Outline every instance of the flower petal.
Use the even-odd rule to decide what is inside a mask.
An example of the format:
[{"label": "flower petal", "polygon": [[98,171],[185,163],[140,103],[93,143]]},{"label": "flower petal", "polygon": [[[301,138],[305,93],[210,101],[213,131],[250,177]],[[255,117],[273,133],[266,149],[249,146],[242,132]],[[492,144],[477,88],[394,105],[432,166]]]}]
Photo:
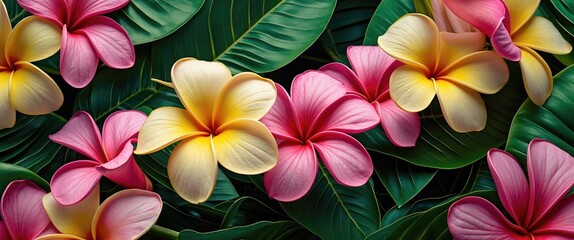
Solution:
[{"label": "flower petal", "polygon": [[437,27],[433,20],[426,16],[421,14],[407,14],[399,19],[389,27],[385,34],[378,38],[378,45],[389,55],[393,58],[412,66],[423,69],[426,73],[434,71],[437,63],[439,42],[439,32]]},{"label": "flower petal", "polygon": [[97,186],[102,175],[94,168],[99,165],[97,162],[85,160],[80,160],[65,164],[56,171],[53,176],[50,183],[52,194],[59,203],[63,205],[70,205],[78,203],[87,197]]},{"label": "flower petal", "polygon": [[501,19],[499,24],[492,35],[490,35],[491,43],[495,51],[503,57],[509,60],[513,61],[517,61],[521,59],[521,53],[519,48],[515,45],[509,32],[505,25],[502,23],[504,19]]},{"label": "flower petal", "polygon": [[65,23],[65,19],[67,8],[67,2],[62,0],[17,0],[18,4],[23,8],[34,15],[36,15],[50,20],[56,23],[61,26]]},{"label": "flower petal", "polygon": [[447,67],[451,64],[468,55],[483,50],[485,41],[484,34],[477,32],[456,33],[444,32],[439,33],[440,41],[440,47],[439,45],[440,56],[438,65],[439,69],[443,69]]},{"label": "flower petal", "polygon": [[[6,43],[12,31],[11,21],[10,20],[5,4],[2,2],[0,5],[0,54],[5,52]],[[2,66],[7,67],[8,65],[7,59],[6,59],[4,55],[0,56],[0,66]]]},{"label": "flower petal", "polygon": [[532,214],[528,226],[533,226],[543,218],[556,204],[574,185],[574,158],[564,151],[546,140],[538,139],[533,139],[528,146],[527,155],[528,178],[530,185],[530,198],[529,213]]},{"label": "flower petal", "polygon": [[556,27],[548,20],[542,17],[535,16],[521,29],[513,35],[513,40],[517,45],[555,54],[567,54],[572,50],[572,46],[564,39]]},{"label": "flower petal", "polygon": [[373,164],[369,155],[365,148],[355,139],[343,133],[332,131],[325,131],[314,136],[311,140],[320,157],[322,162],[339,184],[355,187],[365,184],[371,176],[373,171]]},{"label": "flower petal", "polygon": [[10,97],[11,93],[10,89],[11,83],[12,71],[0,71],[0,115],[3,115],[0,119],[0,129],[10,128],[14,126],[16,122],[16,112],[14,107],[11,102]]},{"label": "flower petal", "polygon": [[10,183],[5,189],[1,199],[0,206],[1,215],[8,231],[12,237],[12,239],[33,239],[41,233],[46,227],[50,221],[42,205],[42,197],[47,193],[32,182],[27,180],[17,180]]},{"label": "flower petal", "polygon": [[276,165],[278,156],[278,152],[277,145],[272,135],[266,127],[261,123],[257,121],[246,119],[240,119],[228,123],[218,129],[217,135],[213,137],[214,148],[219,162],[222,166],[233,172],[241,174],[259,174],[268,171]]},{"label": "flower petal", "polygon": [[61,130],[49,136],[52,141],[72,149],[93,160],[102,163],[107,162],[107,159],[102,147],[100,132],[92,117],[86,111],[78,111],[64,126]]},{"label": "flower petal", "polygon": [[533,232],[535,235],[544,234],[556,234],[569,236],[570,238],[574,238],[574,225],[572,224],[574,221],[574,195],[565,198],[558,201],[556,205],[552,209],[544,218],[540,223]]},{"label": "flower petal", "polygon": [[70,6],[71,12],[71,22],[80,22],[92,16],[101,15],[112,12],[121,8],[127,5],[131,1],[127,0],[67,0]]},{"label": "flower petal", "polygon": [[11,102],[17,111],[30,115],[41,115],[50,113],[59,109],[63,103],[64,99],[63,93],[51,77],[45,73],[39,68],[27,62],[22,61],[15,64],[16,69],[13,73],[12,77],[10,94]]},{"label": "flower petal", "polygon": [[272,169],[264,174],[264,182],[267,193],[270,197],[279,201],[288,202],[297,200],[306,195],[311,188],[317,174],[318,164],[315,152],[311,144],[303,145],[288,141],[284,141],[279,146],[279,159],[276,166]]},{"label": "flower petal", "polygon": [[461,199],[452,204],[449,209],[447,218],[448,223],[448,227],[454,239],[505,239],[530,240],[530,238],[524,230],[508,221],[498,209],[490,202],[480,197],[470,196]]},{"label": "flower petal", "polygon": [[269,79],[261,77],[255,73],[245,72],[233,76],[222,88],[217,99],[214,114],[214,126],[220,126],[228,122],[238,119],[246,119],[259,120],[266,114],[273,105],[276,99],[277,93],[274,82]]},{"label": "flower petal", "polygon": [[117,23],[109,17],[101,16],[96,16],[89,18],[79,27],[81,30],[90,41],[94,49],[105,64],[112,68],[124,69],[127,68],[132,67],[135,61],[135,54],[134,47],[127,32]]},{"label": "flower petal", "polygon": [[345,95],[326,108],[311,128],[312,129],[308,136],[309,138],[312,134],[324,131],[337,131],[352,134],[360,133],[370,129],[378,125],[380,121],[377,113],[373,106],[363,99],[353,95]]},{"label": "flower petal", "polygon": [[44,235],[34,239],[37,240],[84,240],[84,238],[81,238],[73,235],[67,234],[50,234],[48,235]]},{"label": "flower petal", "polygon": [[138,144],[135,153],[138,154],[148,154],[159,150],[173,143],[189,137],[208,134],[201,130],[200,131],[199,123],[191,116],[189,112],[184,109],[173,107],[161,107],[152,111],[145,121],[138,135]]},{"label": "flower petal", "polygon": [[428,79],[424,72],[417,68],[406,65],[397,68],[391,76],[390,83],[390,95],[391,97],[401,109],[411,112],[418,112],[424,110],[432,101],[436,93],[435,87],[432,80]]},{"label": "flower petal", "polygon": [[116,193],[104,201],[96,213],[92,230],[94,239],[136,239],[140,237],[150,229],[155,224],[159,217],[162,207],[162,200],[160,196],[153,192],[136,189],[129,189]]},{"label": "flower petal", "polygon": [[508,9],[511,25],[511,33],[514,34],[518,30],[531,19],[534,14],[540,3],[540,0],[503,0]]},{"label": "flower petal", "polygon": [[0,240],[11,240],[11,237],[9,232],[4,223],[5,222],[0,221]]},{"label": "flower petal", "polygon": [[144,112],[133,110],[123,110],[121,111],[117,111],[108,116],[108,117],[104,123],[102,133],[102,144],[109,159],[115,158],[123,149],[125,144],[129,142],[137,140],[137,135],[147,117]]},{"label": "flower petal", "polygon": [[458,84],[443,80],[437,80],[436,82],[437,94],[444,118],[452,129],[460,133],[475,131],[481,131],[486,126],[487,116],[486,107],[479,93],[473,90]]},{"label": "flower petal", "polygon": [[420,119],[418,113],[407,112],[398,107],[395,102],[390,99],[382,102],[376,102],[372,103],[379,115],[381,124],[389,140],[395,145],[401,147],[413,147],[415,145],[420,133]]},{"label": "flower petal", "polygon": [[218,171],[216,156],[213,147],[211,137],[200,136],[193,138],[184,140],[175,147],[168,161],[167,171],[170,182],[176,192],[184,199],[192,203],[200,203],[206,201],[211,194],[215,185]]},{"label": "flower petal", "polygon": [[367,91],[362,84],[358,78],[358,77],[350,68],[343,64],[338,62],[334,62],[325,65],[317,70],[324,73],[341,82],[345,85],[347,93],[355,94],[361,96],[368,97]]},{"label": "flower petal", "polygon": [[52,222],[61,233],[68,234],[86,239],[90,238],[93,219],[96,212],[99,206],[100,200],[100,189],[98,184],[87,195],[83,200],[73,205],[66,206],[59,203],[54,197],[52,193],[46,194],[43,198],[43,204]]},{"label": "flower petal", "polygon": [[224,64],[217,62],[209,62],[198,60],[191,58],[184,58],[177,61],[173,66],[171,72],[171,76],[176,92],[186,109],[196,117],[205,128],[211,127],[213,113],[216,99],[224,85],[231,77],[231,72]]},{"label": "flower petal", "polygon": [[286,140],[297,141],[301,138],[298,123],[298,118],[297,114],[294,109],[291,99],[284,88],[280,85],[276,83],[277,96],[276,100],[274,104],[265,116],[260,120],[271,132],[275,137]]},{"label": "flower petal", "polygon": [[551,94],[553,86],[553,82],[552,73],[548,65],[540,55],[534,51],[528,48],[521,48],[522,53],[522,57],[519,63],[520,63],[524,83],[527,94],[532,101],[539,106],[542,106]]},{"label": "flower petal", "polygon": [[70,86],[77,88],[82,88],[89,84],[94,76],[98,65],[98,57],[89,40],[83,33],[69,33],[67,27],[65,24],[62,31],[62,44],[60,54],[60,70],[63,78]]},{"label": "flower petal", "polygon": [[61,44],[61,29],[55,24],[49,21],[36,16],[31,16],[23,19],[15,26],[13,32],[9,37],[6,44],[6,57],[11,65],[19,61],[34,62],[50,57],[60,50]]},{"label": "flower petal", "polygon": [[388,55],[378,46],[351,46],[347,48],[347,54],[350,63],[353,69],[356,73],[360,82],[366,91],[371,100],[375,99],[389,88],[388,84],[391,73],[402,64]]},{"label": "flower petal", "polygon": [[115,183],[124,187],[125,188],[135,188],[151,190],[152,188],[152,184],[137,164],[133,156],[133,145],[128,141],[124,146],[123,150],[107,163],[97,166],[96,165],[96,170]]},{"label": "flower petal", "polygon": [[307,71],[296,76],[293,81],[291,88],[291,97],[300,124],[303,135],[308,132],[312,124],[319,116],[322,111],[338,99],[345,95],[346,91],[344,84],[326,74],[316,71]]},{"label": "flower petal", "polygon": [[504,60],[495,53],[491,51],[483,51],[471,54],[470,54],[455,62],[441,72],[439,79],[443,79],[451,81],[482,93],[493,94],[497,92],[505,86],[509,78],[509,70]]},{"label": "flower petal", "polygon": [[529,185],[522,169],[515,158],[507,152],[496,149],[491,149],[487,155],[487,159],[490,170],[496,186],[499,197],[504,207],[517,224],[525,227],[525,218],[527,214],[529,191]]}]

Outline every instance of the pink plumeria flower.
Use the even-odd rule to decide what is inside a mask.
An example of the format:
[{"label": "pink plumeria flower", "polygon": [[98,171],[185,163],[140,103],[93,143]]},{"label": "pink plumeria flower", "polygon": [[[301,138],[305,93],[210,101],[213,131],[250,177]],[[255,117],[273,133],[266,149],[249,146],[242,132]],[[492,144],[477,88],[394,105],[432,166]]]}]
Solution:
[{"label": "pink plumeria flower", "polygon": [[53,196],[60,203],[66,205],[74,204],[85,198],[95,187],[99,182],[100,178],[104,176],[116,183],[126,188],[135,188],[151,190],[152,186],[150,181],[136,163],[133,154],[133,144],[137,139],[137,135],[146,118],[145,114],[139,111],[131,110],[122,110],[111,114],[104,122],[102,135],[93,119],[87,112],[81,111],[75,114],[61,130],[50,136],[51,140],[72,149],[89,158],[89,160],[78,160],[64,165],[55,172],[50,183]]},{"label": "pink plumeria flower", "polygon": [[465,21],[461,19],[457,16],[449,9],[445,5],[443,0],[431,0],[432,16],[437,26],[441,32],[463,33],[466,32],[474,32],[478,31],[478,30]]},{"label": "pink plumeria flower", "polygon": [[58,233],[52,224],[42,204],[42,199],[47,193],[29,180],[17,180],[10,183],[6,188],[2,196],[0,204],[0,215],[4,221],[0,221],[0,240],[8,240],[15,239],[30,240],[46,234]]},{"label": "pink plumeria flower", "polygon": [[108,198],[100,205],[99,185],[87,197],[77,204],[66,206],[59,204],[54,198],[52,194],[48,194],[43,197],[43,205],[51,221],[62,234],[54,234],[44,235],[36,240],[77,239],[111,239],[124,240],[137,239],[147,232],[156,222],[160,214],[162,207],[162,201],[160,196],[153,192],[137,189],[131,189],[123,190],[114,194]]},{"label": "pink plumeria flower", "polygon": [[347,186],[361,186],[369,179],[373,171],[373,165],[366,149],[356,140],[347,134],[353,134],[365,131],[375,126],[380,122],[375,110],[369,103],[354,95],[346,95],[346,90],[344,84],[323,73],[315,71],[308,71],[295,77],[292,85],[290,98],[284,88],[277,84],[277,100],[269,112],[261,120],[279,141],[279,158],[276,166],[264,174],[264,182],[267,192],[270,197],[280,201],[293,201],[302,197],[310,190],[318,170],[317,151],[323,163],[338,183]]},{"label": "pink plumeria flower", "polygon": [[492,149],[488,152],[487,159],[502,205],[512,219],[511,223],[491,202],[479,197],[466,197],[456,202],[450,207],[448,215],[448,227],[455,239],[574,239],[574,195],[562,198],[574,185],[574,158],[567,153],[547,141],[539,139],[533,139],[528,146],[527,157],[528,178],[527,180],[522,169],[516,160],[509,153],[496,149]]},{"label": "pink plumeria flower", "polygon": [[344,83],[348,93],[358,95],[366,101],[371,104],[378,114],[382,126],[389,139],[394,145],[402,147],[410,147],[415,146],[416,141],[420,133],[420,121],[418,113],[414,112],[407,112],[398,107],[395,102],[391,99],[389,92],[389,83],[391,74],[401,63],[390,57],[379,46],[350,46],[347,50],[347,54],[353,70],[349,69],[346,65],[339,63],[331,63],[324,66],[319,70]]},{"label": "pink plumeria flower", "polygon": [[130,0],[18,0],[19,5],[33,14],[47,19],[57,24],[62,30],[60,61],[60,69],[62,76],[67,83],[76,88],[82,88],[89,84],[94,76],[100,59],[109,67],[122,69],[132,67],[135,61],[135,54],[133,45],[127,33],[120,25],[110,18],[102,15],[119,9],[127,5]]}]

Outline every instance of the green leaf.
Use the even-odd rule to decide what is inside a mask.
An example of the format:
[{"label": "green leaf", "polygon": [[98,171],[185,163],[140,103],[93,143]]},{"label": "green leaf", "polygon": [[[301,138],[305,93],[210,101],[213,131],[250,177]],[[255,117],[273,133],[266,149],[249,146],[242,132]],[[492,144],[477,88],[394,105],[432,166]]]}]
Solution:
[{"label": "green leaf", "polygon": [[375,170],[377,175],[397,205],[401,207],[419,193],[434,177],[437,171],[436,169],[431,169],[417,166],[391,157],[388,157],[379,161],[375,161]]},{"label": "green leaf", "polygon": [[[550,1],[541,1],[540,5],[538,9],[539,14],[550,20],[559,31],[567,42],[574,43],[574,9],[570,6],[573,6],[574,2],[573,0],[552,0]],[[554,55],[560,62],[567,66],[574,64],[574,52],[571,51],[569,54],[561,55]]]},{"label": "green leaf", "polygon": [[48,182],[33,172],[25,168],[16,165],[5,163],[0,163],[0,176],[2,176],[0,179],[0,193],[3,193],[5,189],[9,183],[15,180],[22,180],[26,179],[32,181],[45,190],[49,190],[49,186]]},{"label": "green leaf", "polygon": [[200,240],[204,239],[208,240],[217,239],[259,239],[263,240],[268,239],[277,239],[275,240],[284,239],[309,239],[313,237],[313,235],[307,231],[297,223],[292,221],[282,221],[276,222],[262,221],[257,223],[245,226],[240,226],[216,231],[204,233],[191,230],[187,230],[180,232],[179,239],[187,239]]},{"label": "green leaf", "polygon": [[31,15],[30,14],[22,8],[20,6],[17,2],[17,0],[6,0],[4,1],[3,1],[6,7],[12,26],[13,27],[21,20],[27,16]]},{"label": "green leaf", "polygon": [[448,194],[447,196],[436,198],[432,198],[422,199],[415,202],[407,204],[402,207],[395,206],[388,210],[383,217],[381,224],[381,228],[388,226],[396,221],[400,220],[404,217],[418,212],[425,211],[439,204],[449,197]]},{"label": "green leaf", "polygon": [[131,0],[129,5],[114,13],[114,18],[128,33],[133,43],[137,45],[154,41],[162,38],[172,33],[178,29],[194,16],[204,4],[205,0]]},{"label": "green leaf", "polygon": [[227,210],[224,218],[221,225],[222,228],[227,228],[236,226],[252,224],[262,220],[277,221],[285,218],[286,217],[279,213],[269,206],[266,205],[260,201],[252,197],[246,196],[237,199],[231,204]]},{"label": "green leaf", "polygon": [[479,170],[475,181],[472,187],[472,191],[485,190],[495,190],[496,192],[496,187],[487,163],[486,159],[483,159],[480,164]]},{"label": "green leaf", "polygon": [[348,187],[337,184],[325,168],[321,166],[314,184],[309,193],[303,198],[293,202],[281,203],[282,207],[289,216],[323,239],[362,239],[367,235],[373,232],[378,228],[380,221],[380,213],[371,180],[364,185],[359,187]]},{"label": "green leaf", "polygon": [[364,45],[377,45],[377,38],[381,35],[385,33],[388,28],[397,20],[405,14],[415,12],[415,6],[412,0],[382,0],[382,1],[376,10],[367,28],[367,29],[364,41]]},{"label": "green leaf", "polygon": [[310,46],[320,35],[325,28],[331,16],[335,6],[336,0],[318,0],[314,1],[300,0],[264,0],[242,1],[207,0],[205,4],[195,17],[173,34],[161,40],[154,43],[152,54],[154,63],[154,76],[164,80],[169,80],[172,66],[178,59],[185,57],[192,57],[203,60],[212,60],[221,62],[228,66],[234,74],[243,71],[252,71],[260,73],[276,70],[290,62]]},{"label": "green leaf", "polygon": [[164,201],[161,214],[156,224],[173,230],[180,231],[186,229],[200,229],[204,231],[210,231],[219,229],[219,221],[213,221],[207,217],[203,215],[195,214],[188,213],[178,209],[169,203]]}]

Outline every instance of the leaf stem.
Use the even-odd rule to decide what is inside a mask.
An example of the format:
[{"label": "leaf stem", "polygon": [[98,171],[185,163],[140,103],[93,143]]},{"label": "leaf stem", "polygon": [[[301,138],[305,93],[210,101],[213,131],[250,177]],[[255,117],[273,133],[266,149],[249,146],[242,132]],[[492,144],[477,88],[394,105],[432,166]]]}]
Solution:
[{"label": "leaf stem", "polygon": [[153,225],[146,235],[150,237],[150,239],[166,239],[174,240],[178,239],[179,235],[179,232],[166,228],[157,225]]}]

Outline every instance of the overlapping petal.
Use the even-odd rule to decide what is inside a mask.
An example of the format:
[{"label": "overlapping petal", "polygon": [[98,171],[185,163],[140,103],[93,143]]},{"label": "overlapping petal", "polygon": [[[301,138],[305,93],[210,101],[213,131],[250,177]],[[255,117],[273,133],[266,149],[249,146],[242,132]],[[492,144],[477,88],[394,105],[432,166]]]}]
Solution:
[{"label": "overlapping petal", "polygon": [[63,103],[64,99],[63,93],[49,75],[45,73],[39,68],[27,62],[22,61],[15,64],[16,69],[13,73],[11,81],[10,92],[10,96],[11,102],[16,110],[22,113],[32,115],[39,115],[46,114],[58,110]]},{"label": "overlapping petal", "polygon": [[42,198],[43,205],[50,219],[54,225],[61,233],[83,238],[88,240],[91,236],[91,233],[93,218],[99,206],[100,190],[99,185],[88,193],[85,199],[73,205],[66,206],[59,203],[54,197],[52,193],[47,194]]},{"label": "overlapping petal", "polygon": [[107,163],[95,167],[97,171],[115,183],[126,188],[135,188],[151,190],[152,188],[152,184],[137,164],[133,156],[133,145],[128,141],[124,146],[123,150]]},{"label": "overlapping petal", "polygon": [[108,155],[108,158],[112,158],[118,155],[126,143],[136,139],[139,131],[147,117],[144,112],[131,110],[120,110],[122,111],[117,111],[108,116],[104,123],[102,130],[102,145],[106,154]]},{"label": "overlapping petal", "polygon": [[66,14],[68,5],[67,1],[61,0],[18,0],[18,4],[23,8],[29,12],[35,15],[40,16],[44,18],[49,19],[54,22],[59,24],[60,27],[65,23],[66,19]]},{"label": "overlapping petal", "polygon": [[[83,32],[89,40],[95,51],[105,64],[113,68],[122,69],[132,67],[135,61],[135,54],[134,47],[126,31],[117,23],[109,17],[101,16],[94,16],[87,19],[81,24],[79,31]],[[109,0],[101,2],[110,2]],[[82,0],[81,2],[86,2]]]},{"label": "overlapping petal", "polygon": [[390,95],[400,108],[406,111],[413,112],[418,112],[423,110],[430,104],[436,93],[434,82],[430,79],[422,72],[418,68],[407,65],[396,68],[395,72],[391,75],[390,84]]},{"label": "overlapping petal", "polygon": [[10,89],[11,83],[12,71],[0,71],[0,113],[2,116],[0,119],[0,129],[9,128],[14,126],[16,122],[16,111],[10,100],[10,93],[11,95]]},{"label": "overlapping petal", "polygon": [[94,168],[100,164],[98,162],[83,160],[68,163],[59,168],[54,174],[50,183],[52,194],[59,203],[65,205],[72,205],[86,198],[91,191],[97,186],[102,175],[101,173]]},{"label": "overlapping petal", "polygon": [[5,52],[9,64],[14,65],[16,62],[21,61],[32,62],[41,60],[49,57],[56,53],[60,48],[61,44],[61,29],[55,24],[42,18],[35,16],[30,16],[20,21],[14,28],[11,34],[7,40]]},{"label": "overlapping petal", "polygon": [[363,99],[353,95],[345,95],[326,108],[314,124],[309,133],[309,138],[312,134],[324,131],[336,131],[353,134],[359,133],[370,129],[378,125],[380,121],[378,117],[378,114],[371,104],[370,104]]},{"label": "overlapping petal", "polygon": [[542,106],[551,94],[553,86],[553,80],[551,71],[548,65],[540,55],[534,51],[528,48],[521,48],[522,53],[522,57],[519,62],[521,67],[523,79],[526,91],[530,99],[537,105]]},{"label": "overlapping petal", "polygon": [[462,132],[481,131],[486,126],[487,114],[485,104],[479,93],[471,89],[461,85],[447,81],[441,80],[437,80],[436,83],[437,94],[444,118],[452,129],[458,132]]},{"label": "overlapping petal", "polygon": [[537,235],[546,234],[552,234],[561,235],[565,238],[567,237],[574,238],[574,225],[572,224],[574,221],[574,195],[562,199],[557,202],[553,209],[547,213],[543,220],[536,226],[536,230],[533,231],[533,234]]},{"label": "overlapping petal", "polygon": [[572,50],[572,46],[564,39],[556,27],[548,20],[542,17],[535,16],[522,28],[520,30],[513,34],[513,40],[515,44],[521,46],[555,54],[567,54]]},{"label": "overlapping petal", "polygon": [[356,75],[350,68],[343,64],[338,62],[334,62],[325,65],[318,69],[319,71],[328,75],[344,84],[347,90],[347,93],[351,93],[368,98],[368,96],[364,94],[368,92],[367,91]]},{"label": "overlapping petal", "polygon": [[467,55],[452,64],[441,72],[439,79],[449,80],[450,81],[464,86],[479,92],[489,94],[494,94],[504,87],[508,81],[509,77],[509,70],[504,60],[495,53],[491,51],[482,51]]},{"label": "overlapping petal", "polygon": [[484,40],[485,42],[484,34],[478,32],[456,33],[442,32],[439,34],[440,42],[440,57],[438,61],[439,71],[447,67],[451,64],[464,57],[470,54],[480,51],[484,48]]},{"label": "overlapping petal", "polygon": [[276,84],[277,94],[276,100],[274,104],[265,116],[260,120],[271,132],[275,137],[285,140],[295,141],[299,141],[301,136],[300,129],[298,125],[298,116],[296,112],[292,103],[291,99],[284,88],[280,84]]},{"label": "overlapping petal", "polygon": [[[9,17],[8,14],[5,4],[2,2],[0,5],[0,54],[5,52],[6,43],[10,34],[11,34],[12,30],[11,22]],[[0,66],[8,67],[8,64],[7,60],[4,55],[0,57]]]},{"label": "overlapping petal", "polygon": [[415,145],[420,133],[420,119],[418,113],[407,112],[398,107],[392,99],[389,99],[385,101],[372,103],[380,118],[381,124],[388,138],[394,145],[402,147],[411,147]]},{"label": "overlapping petal", "polygon": [[0,210],[3,222],[13,239],[33,239],[42,233],[50,221],[42,205],[42,198],[46,193],[32,182],[27,180],[17,180],[10,183],[6,188],[2,196],[0,204]]},{"label": "overlapping petal", "polygon": [[82,88],[89,84],[95,74],[98,63],[98,57],[96,53],[93,49],[89,39],[82,33],[75,33],[68,32],[68,28],[65,24],[62,31],[62,44],[60,54],[60,71],[65,81],[74,88]]},{"label": "overlapping petal", "polygon": [[353,69],[356,73],[359,81],[366,91],[365,95],[370,97],[370,99],[374,100],[388,88],[388,81],[385,81],[396,68],[402,64],[391,57],[383,51],[377,46],[350,46],[347,50],[347,54],[350,63]]},{"label": "overlapping petal", "polygon": [[169,159],[167,169],[170,182],[176,192],[184,199],[192,203],[198,203],[206,201],[211,194],[216,182],[217,170],[217,160],[213,146],[211,137],[200,136],[184,140],[177,145],[173,151]]},{"label": "overlapping petal", "polygon": [[100,132],[92,117],[87,112],[81,111],[75,114],[61,130],[49,136],[51,140],[61,145],[68,147],[93,160],[102,163],[106,162],[106,156],[102,149]]},{"label": "overlapping petal", "polygon": [[288,141],[283,141],[279,146],[279,159],[276,166],[272,169],[264,174],[264,182],[266,190],[269,196],[274,199],[285,202],[294,201],[304,196],[312,187],[318,168],[318,164],[315,152],[311,144],[307,144],[303,145]]},{"label": "overlapping petal", "polygon": [[509,16],[510,18],[511,26],[510,32],[513,34],[518,30],[522,28],[531,18],[534,14],[540,3],[540,0],[503,0],[503,1],[507,7]]}]

